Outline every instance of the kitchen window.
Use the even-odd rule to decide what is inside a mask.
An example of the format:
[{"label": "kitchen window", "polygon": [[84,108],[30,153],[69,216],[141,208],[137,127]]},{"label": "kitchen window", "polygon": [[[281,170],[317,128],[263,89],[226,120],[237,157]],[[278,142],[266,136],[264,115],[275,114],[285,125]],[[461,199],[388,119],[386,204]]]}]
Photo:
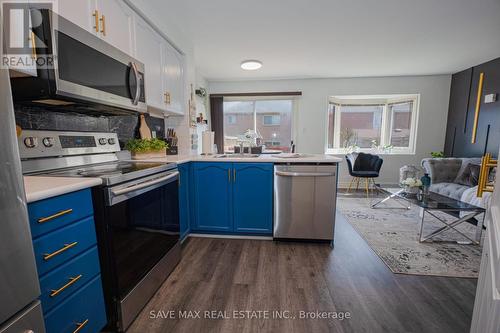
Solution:
[{"label": "kitchen window", "polygon": [[223,105],[224,150],[225,151],[232,151],[234,147],[238,144],[243,134],[248,130],[256,131],[258,135],[262,136],[262,141],[268,149],[278,150],[288,152],[290,148],[290,144],[292,140],[292,122],[294,106],[294,100],[290,98],[258,98],[242,98],[224,98]]},{"label": "kitchen window", "polygon": [[390,95],[386,96],[336,96],[330,98],[328,113],[327,153],[345,153],[353,151],[361,151],[378,153],[413,154],[415,150],[419,95]]}]

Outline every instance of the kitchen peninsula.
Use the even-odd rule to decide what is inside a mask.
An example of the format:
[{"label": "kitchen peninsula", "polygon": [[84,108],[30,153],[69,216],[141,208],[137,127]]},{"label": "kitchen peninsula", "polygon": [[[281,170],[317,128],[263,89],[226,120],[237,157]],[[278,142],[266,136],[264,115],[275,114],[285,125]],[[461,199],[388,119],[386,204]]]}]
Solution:
[{"label": "kitchen peninsula", "polygon": [[[330,155],[310,154],[299,154],[295,157],[284,158],[277,155],[229,155],[191,156],[167,156],[163,158],[154,158],[146,161],[157,162],[177,163],[179,172],[180,229],[182,241],[190,234],[199,236],[206,235],[223,235],[229,237],[247,236],[271,239],[276,218],[276,178],[274,166],[279,164],[292,165],[333,166],[335,171],[342,159]],[[335,210],[336,180],[336,171],[332,183],[334,188],[327,188],[328,193],[332,193],[331,201],[327,196],[322,199],[330,201],[333,215]],[[311,181],[319,186],[319,182],[323,182],[327,187],[326,178],[316,179],[312,177],[306,177]],[[308,230],[303,228],[295,238],[303,238],[302,233],[306,234]],[[314,191],[309,193],[304,191],[299,195],[305,197],[314,195]]]}]

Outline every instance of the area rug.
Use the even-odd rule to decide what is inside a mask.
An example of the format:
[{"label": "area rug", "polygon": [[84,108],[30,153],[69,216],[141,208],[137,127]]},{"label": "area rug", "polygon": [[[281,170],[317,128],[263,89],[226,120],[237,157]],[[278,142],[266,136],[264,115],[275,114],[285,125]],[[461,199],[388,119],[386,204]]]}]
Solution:
[{"label": "area rug", "polygon": [[[434,239],[439,240],[446,240],[451,242],[420,243],[417,238],[420,226],[419,207],[413,207],[409,210],[403,209],[371,208],[371,202],[376,199],[344,197],[340,196],[337,203],[337,207],[347,220],[364,239],[373,250],[389,268],[393,273],[455,277],[477,278],[480,266],[481,256],[481,247],[476,245],[461,245],[450,241],[464,238],[453,230],[442,233]],[[427,215],[423,234],[428,234],[444,225]],[[468,223],[463,223],[456,228],[462,232],[472,238],[475,233],[475,226]],[[389,200],[388,205],[393,207],[398,204]],[[439,217],[446,217],[445,213],[439,213]]]}]

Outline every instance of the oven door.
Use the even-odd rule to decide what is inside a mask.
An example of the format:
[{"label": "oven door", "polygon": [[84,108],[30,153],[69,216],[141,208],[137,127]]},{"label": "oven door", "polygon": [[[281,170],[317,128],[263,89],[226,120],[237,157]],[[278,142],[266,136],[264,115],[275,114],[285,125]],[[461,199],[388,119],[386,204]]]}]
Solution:
[{"label": "oven door", "polygon": [[106,189],[107,243],[111,263],[114,269],[117,297],[122,300],[145,276],[179,241],[179,223],[178,182],[179,172],[175,170],[154,175]]}]

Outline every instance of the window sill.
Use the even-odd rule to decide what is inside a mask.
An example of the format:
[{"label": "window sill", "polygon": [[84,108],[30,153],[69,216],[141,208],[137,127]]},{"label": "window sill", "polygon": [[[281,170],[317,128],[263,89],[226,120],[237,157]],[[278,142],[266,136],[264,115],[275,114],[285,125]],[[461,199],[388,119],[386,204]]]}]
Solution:
[{"label": "window sill", "polygon": [[[414,152],[407,150],[399,150],[385,151],[381,151],[374,149],[360,149],[354,152],[360,153],[360,152],[372,154],[377,155],[415,155],[415,152]],[[345,149],[327,149],[325,153],[327,155],[346,155],[350,153],[353,153],[353,151],[349,151]]]}]

